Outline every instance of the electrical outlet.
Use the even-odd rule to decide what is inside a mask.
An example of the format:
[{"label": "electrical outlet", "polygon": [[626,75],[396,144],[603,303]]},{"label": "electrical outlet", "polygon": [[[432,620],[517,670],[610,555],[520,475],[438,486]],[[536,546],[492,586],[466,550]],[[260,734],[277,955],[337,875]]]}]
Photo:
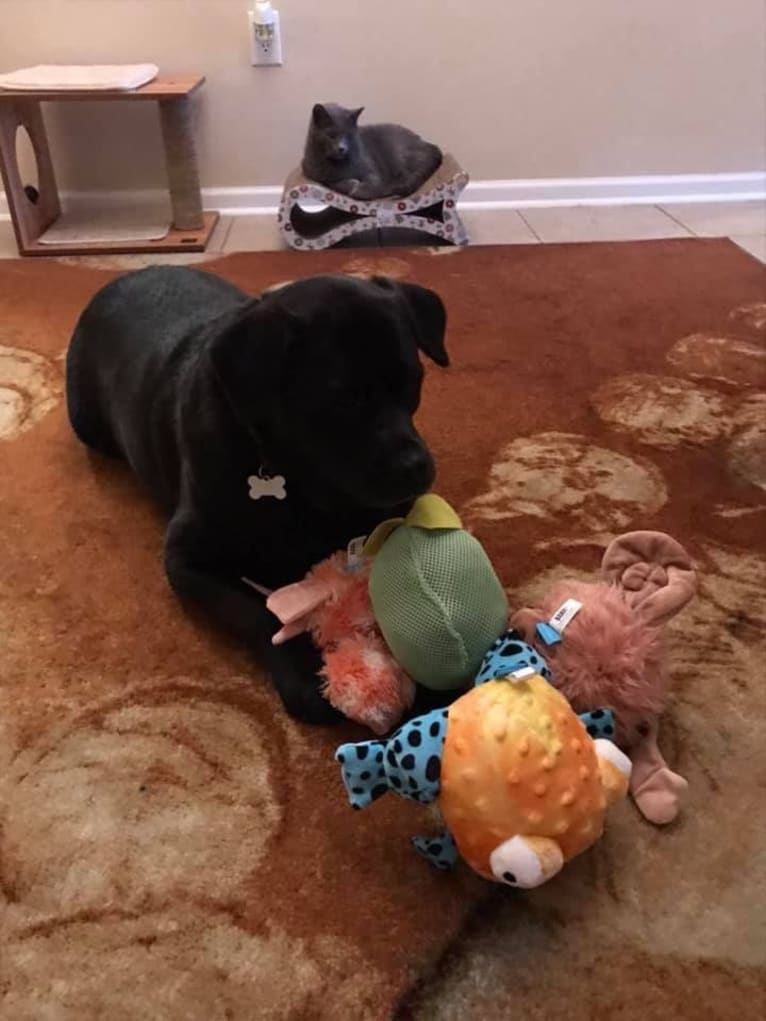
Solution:
[{"label": "electrical outlet", "polygon": [[259,66],[278,66],[283,64],[279,12],[270,8],[268,13],[269,21],[264,21],[257,10],[248,12],[250,33],[251,55],[251,64]]}]

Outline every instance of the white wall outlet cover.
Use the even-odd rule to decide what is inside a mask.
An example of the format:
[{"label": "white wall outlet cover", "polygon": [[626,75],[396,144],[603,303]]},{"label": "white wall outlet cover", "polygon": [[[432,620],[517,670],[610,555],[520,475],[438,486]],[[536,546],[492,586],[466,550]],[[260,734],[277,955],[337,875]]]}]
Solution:
[{"label": "white wall outlet cover", "polygon": [[248,19],[251,54],[251,64],[257,66],[279,66],[283,64],[280,20],[279,13],[268,5],[267,11],[256,9],[248,12]]}]

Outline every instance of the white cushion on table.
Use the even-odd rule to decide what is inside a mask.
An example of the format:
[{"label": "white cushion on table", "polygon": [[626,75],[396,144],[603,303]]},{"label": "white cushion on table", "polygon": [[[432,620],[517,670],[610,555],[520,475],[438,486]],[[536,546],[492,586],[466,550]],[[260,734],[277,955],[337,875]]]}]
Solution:
[{"label": "white cushion on table", "polygon": [[132,90],[148,83],[157,76],[159,69],[155,64],[137,64],[133,65],[43,65],[20,69],[0,75],[0,88],[12,90],[59,90],[63,91],[94,90]]}]

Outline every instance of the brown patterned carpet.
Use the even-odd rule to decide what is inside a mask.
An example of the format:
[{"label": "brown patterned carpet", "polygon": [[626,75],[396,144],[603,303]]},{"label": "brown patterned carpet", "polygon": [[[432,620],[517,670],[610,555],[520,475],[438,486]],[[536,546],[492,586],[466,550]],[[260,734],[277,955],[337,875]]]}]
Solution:
[{"label": "brown patterned carpet", "polygon": [[0,263],[0,911],[0,1017],[5,1021],[282,1021],[621,1019],[762,1019],[766,1014],[766,668],[766,270],[727,241],[678,240],[642,243],[428,251],[236,254],[204,266],[252,292],[300,275],[331,270],[404,276],[440,290],[449,308],[453,369],[429,372],[421,423],[441,463],[440,491],[460,509],[490,551],[515,604],[560,571],[595,572],[603,542],[627,527],[665,528],[687,545],[699,563],[700,597],[673,627],[674,700],[662,734],[668,758],[691,782],[683,819],[664,832],[653,829],[626,803],[613,812],[605,839],[544,888],[528,895],[483,883],[464,873],[437,875],[409,851],[408,835],[424,824],[416,806],[387,798],[361,817],[348,810],[331,752],[337,740],[362,735],[350,726],[330,734],[294,725],[244,655],[180,612],[161,575],[161,522],[122,469],[89,459],[68,432],[62,400],[62,359],[77,312],[98,287],[135,260]]}]

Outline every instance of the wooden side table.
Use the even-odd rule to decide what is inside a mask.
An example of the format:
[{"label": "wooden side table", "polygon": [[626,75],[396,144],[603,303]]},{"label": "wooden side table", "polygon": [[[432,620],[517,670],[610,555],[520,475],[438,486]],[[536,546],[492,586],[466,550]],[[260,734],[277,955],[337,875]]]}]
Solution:
[{"label": "wooden side table", "polygon": [[[191,117],[191,96],[204,82],[204,76],[159,78],[135,90],[29,91],[0,89],[0,168],[20,255],[39,255],[204,251],[218,219],[218,212],[203,212]],[[41,108],[43,102],[84,101],[153,101],[158,102],[172,210],[172,223],[166,237],[155,241],[142,241],[57,244],[43,244],[38,239],[61,214],[59,195]],[[16,154],[16,132],[23,125],[29,134],[38,167],[39,197],[33,202],[25,192]]]}]

